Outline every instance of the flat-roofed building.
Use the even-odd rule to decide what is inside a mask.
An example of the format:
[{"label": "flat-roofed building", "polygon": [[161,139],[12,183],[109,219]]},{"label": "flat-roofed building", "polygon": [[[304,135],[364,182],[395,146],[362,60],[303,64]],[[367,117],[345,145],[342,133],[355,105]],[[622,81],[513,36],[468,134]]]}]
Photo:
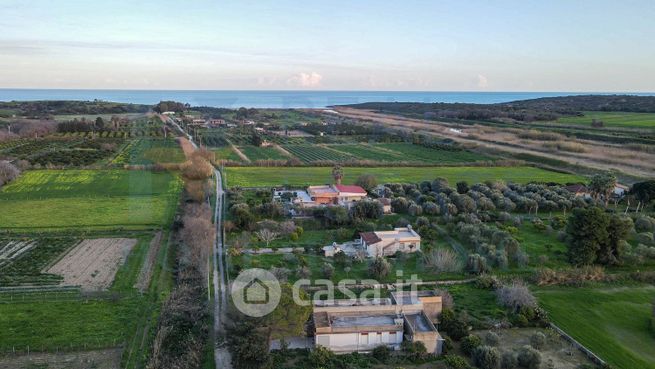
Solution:
[{"label": "flat-roofed building", "polygon": [[417,299],[410,299],[405,301],[413,302],[406,305],[398,304],[392,299],[378,299],[374,300],[350,300],[314,301],[314,308],[313,317],[315,340],[315,345],[325,347],[337,353],[362,352],[368,352],[379,346],[383,345],[395,350],[399,350],[403,340],[423,342],[429,353],[440,354],[442,349],[443,341],[436,328],[424,311],[424,307],[421,301]]}]

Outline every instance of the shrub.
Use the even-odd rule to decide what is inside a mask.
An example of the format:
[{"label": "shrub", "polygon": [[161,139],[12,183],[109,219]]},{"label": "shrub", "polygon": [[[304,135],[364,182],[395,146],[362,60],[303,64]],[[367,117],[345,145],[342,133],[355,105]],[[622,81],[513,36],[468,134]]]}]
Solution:
[{"label": "shrub", "polygon": [[541,354],[536,350],[529,346],[524,346],[519,350],[517,360],[518,358],[518,363],[521,367],[529,369],[538,369],[541,363]]},{"label": "shrub", "polygon": [[498,345],[500,341],[500,337],[495,333],[490,331],[485,334],[484,339],[485,344],[491,346],[496,346]]},{"label": "shrub", "polygon": [[641,216],[635,220],[634,225],[636,231],[639,232],[654,232],[655,230],[655,219],[651,217],[647,216]]},{"label": "shrub", "polygon": [[468,363],[465,358],[459,356],[453,355],[447,355],[444,357],[444,361],[447,366],[452,369],[468,369],[472,368]]},{"label": "shrub", "polygon": [[477,279],[475,283],[477,288],[484,289],[496,289],[502,286],[501,282],[500,282],[496,276],[488,274],[481,274]]},{"label": "shrub", "polygon": [[537,350],[541,350],[545,345],[546,341],[546,335],[541,332],[537,332],[530,336],[530,344],[533,348]]},{"label": "shrub", "polygon": [[506,351],[502,353],[500,361],[500,368],[503,369],[513,369],[517,368],[518,364],[518,360],[517,353],[513,351]]},{"label": "shrub", "polygon": [[330,350],[322,346],[318,346],[310,352],[309,356],[309,360],[313,367],[318,368],[323,368],[330,367],[332,362],[335,358],[335,354]]},{"label": "shrub", "polygon": [[500,356],[498,351],[496,348],[488,346],[480,346],[474,349],[472,356],[474,363],[478,368],[483,369],[494,369],[498,368],[500,361]]},{"label": "shrub", "polygon": [[323,274],[325,278],[330,279],[332,278],[335,269],[333,265],[329,263],[324,263],[322,269]]},{"label": "shrub", "polygon": [[488,270],[487,261],[485,257],[478,254],[469,254],[467,261],[466,270],[471,273],[476,274],[482,274]]},{"label": "shrub", "polygon": [[453,310],[449,309],[443,309],[440,318],[441,323],[439,328],[442,329],[453,339],[459,341],[463,337],[468,336],[468,327],[466,322],[462,319],[458,318],[455,314]]},{"label": "shrub", "polygon": [[372,356],[383,364],[387,362],[391,355],[391,351],[389,347],[385,345],[382,345],[375,347],[372,352]]},{"label": "shrub", "polygon": [[638,233],[636,237],[637,242],[644,244],[649,246],[654,244],[654,237],[652,232],[641,232],[643,233]]},{"label": "shrub", "polygon": [[446,290],[440,289],[436,289],[435,291],[436,295],[441,296],[442,300],[442,308],[445,309],[452,309],[454,306],[454,300],[451,294]]},{"label": "shrub", "polygon": [[509,285],[505,285],[496,291],[498,301],[501,305],[511,309],[515,312],[517,312],[523,307],[533,308],[537,306],[535,297],[531,293],[527,286],[523,282],[516,280]]},{"label": "shrub", "polygon": [[458,257],[453,251],[446,249],[439,248],[426,253],[425,252],[423,259],[426,265],[431,268],[440,273],[445,272],[456,272],[460,271],[462,267]]},{"label": "shrub", "polygon": [[465,355],[470,356],[472,355],[474,350],[478,347],[482,345],[482,341],[479,336],[475,335],[468,335],[461,340],[461,344],[460,346],[461,350]]},{"label": "shrub", "polygon": [[376,278],[379,279],[383,278],[388,275],[391,269],[391,265],[384,257],[378,257],[370,263],[369,268],[369,273]]},{"label": "shrub", "polygon": [[407,341],[403,341],[401,345],[403,352],[405,352],[409,359],[415,362],[424,359],[427,355],[427,350],[423,342],[419,341],[412,341],[414,342]]}]

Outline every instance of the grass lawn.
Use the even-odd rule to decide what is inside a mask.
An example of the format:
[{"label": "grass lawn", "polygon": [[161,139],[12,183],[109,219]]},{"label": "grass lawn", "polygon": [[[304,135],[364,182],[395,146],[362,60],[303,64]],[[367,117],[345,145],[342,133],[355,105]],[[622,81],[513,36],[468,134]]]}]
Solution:
[{"label": "grass lawn", "polygon": [[563,117],[558,119],[556,122],[570,124],[591,125],[593,119],[601,120],[606,126],[617,127],[655,128],[655,113],[642,113],[620,112],[584,112],[584,116],[580,117]]},{"label": "grass lawn", "polygon": [[[503,180],[507,182],[527,183],[532,181],[555,182],[563,183],[585,181],[584,177],[576,175],[555,172],[533,167],[397,167],[387,168],[379,167],[371,168],[353,167],[344,169],[344,183],[353,184],[361,174],[372,174],[376,176],[379,183],[419,182],[425,180],[432,180],[438,177],[445,177],[453,187],[456,182],[464,180],[471,184],[488,180]],[[286,185],[300,187],[315,184],[332,183],[331,167],[227,167],[226,172],[227,186],[256,187],[268,187]]]},{"label": "grass lawn", "polygon": [[[395,276],[397,271],[403,271],[403,279],[408,279],[415,273],[420,280],[429,281],[451,279],[462,279],[467,277],[463,274],[444,273],[438,274],[425,267],[420,255],[416,254],[408,254],[401,259],[387,258],[392,267],[388,275],[380,279],[379,282],[391,283],[397,281],[399,277]],[[242,255],[230,258],[230,272],[232,276],[238,275],[238,270],[250,268],[258,268],[269,269],[273,267],[290,269],[289,281],[293,283],[299,278],[295,271],[299,270],[302,265],[297,257],[286,257],[281,254],[265,254],[261,255]],[[302,254],[301,258],[304,259],[311,271],[310,280],[325,278],[322,270],[324,263],[331,263],[334,267],[334,273],[331,279],[336,282],[346,279],[354,279],[360,281],[366,279],[375,279],[368,271],[370,260],[348,264],[350,270],[346,272],[345,266],[336,264],[334,259],[314,254]]]},{"label": "grass lawn", "polygon": [[[570,265],[567,263],[566,254],[567,248],[565,244],[557,239],[555,230],[551,235],[546,231],[541,231],[535,228],[534,225],[528,222],[523,222],[525,223],[518,228],[519,232],[515,236],[520,243],[522,248],[530,257],[530,265],[534,265],[542,267],[566,267]],[[544,264],[539,258],[540,255],[545,255],[548,259]]]},{"label": "grass lawn", "polygon": [[108,170],[41,170],[24,172],[16,181],[2,188],[0,192],[0,228],[60,228],[91,227],[106,228],[119,227],[140,228],[164,225],[171,220],[177,201],[181,186],[181,180],[176,176],[168,172],[156,173],[145,171]]},{"label": "grass lawn", "polygon": [[615,367],[627,369],[645,369],[655,367],[655,337],[649,329],[649,319],[652,313],[652,302],[655,297],[655,287],[651,286],[637,287],[577,288],[546,288],[535,291],[540,303],[548,312],[553,322],[588,348]]}]

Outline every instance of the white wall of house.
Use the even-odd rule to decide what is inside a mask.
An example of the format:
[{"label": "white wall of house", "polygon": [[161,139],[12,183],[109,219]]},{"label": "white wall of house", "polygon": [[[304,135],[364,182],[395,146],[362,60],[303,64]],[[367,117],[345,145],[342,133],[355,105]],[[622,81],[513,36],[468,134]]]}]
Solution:
[{"label": "white wall of house", "polygon": [[326,347],[335,352],[346,351],[369,351],[378,346],[383,345],[389,345],[396,346],[401,344],[403,339],[403,331],[393,332],[380,332],[374,331],[373,332],[345,333],[316,334],[316,344]]}]

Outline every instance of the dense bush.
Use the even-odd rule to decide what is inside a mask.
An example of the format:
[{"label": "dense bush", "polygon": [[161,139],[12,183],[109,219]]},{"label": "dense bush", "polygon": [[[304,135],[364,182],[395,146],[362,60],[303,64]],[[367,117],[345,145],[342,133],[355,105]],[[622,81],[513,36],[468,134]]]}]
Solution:
[{"label": "dense bush", "polygon": [[456,315],[453,310],[444,308],[442,311],[440,318],[441,323],[440,325],[440,329],[447,333],[451,338],[457,341],[464,337],[468,335],[468,326],[467,322]]},{"label": "dense bush", "polygon": [[462,357],[453,355],[447,355],[443,358],[445,363],[450,369],[470,369],[472,368],[468,363],[466,359]]},{"label": "dense bush", "polygon": [[480,337],[476,335],[471,334],[461,339],[460,350],[466,355],[470,356],[476,348],[482,345],[482,341]]},{"label": "dense bush", "polygon": [[476,366],[481,369],[497,369],[500,363],[500,355],[497,349],[493,347],[487,346],[479,346],[474,349],[472,355],[472,359]]},{"label": "dense bush", "polygon": [[499,304],[508,308],[517,313],[523,307],[533,308],[537,306],[536,300],[528,288],[523,282],[517,280],[496,290],[497,299]]},{"label": "dense bush", "polygon": [[528,369],[539,369],[541,362],[541,354],[536,350],[529,346],[524,346],[519,350],[517,360],[518,358],[518,364],[522,367]]}]

